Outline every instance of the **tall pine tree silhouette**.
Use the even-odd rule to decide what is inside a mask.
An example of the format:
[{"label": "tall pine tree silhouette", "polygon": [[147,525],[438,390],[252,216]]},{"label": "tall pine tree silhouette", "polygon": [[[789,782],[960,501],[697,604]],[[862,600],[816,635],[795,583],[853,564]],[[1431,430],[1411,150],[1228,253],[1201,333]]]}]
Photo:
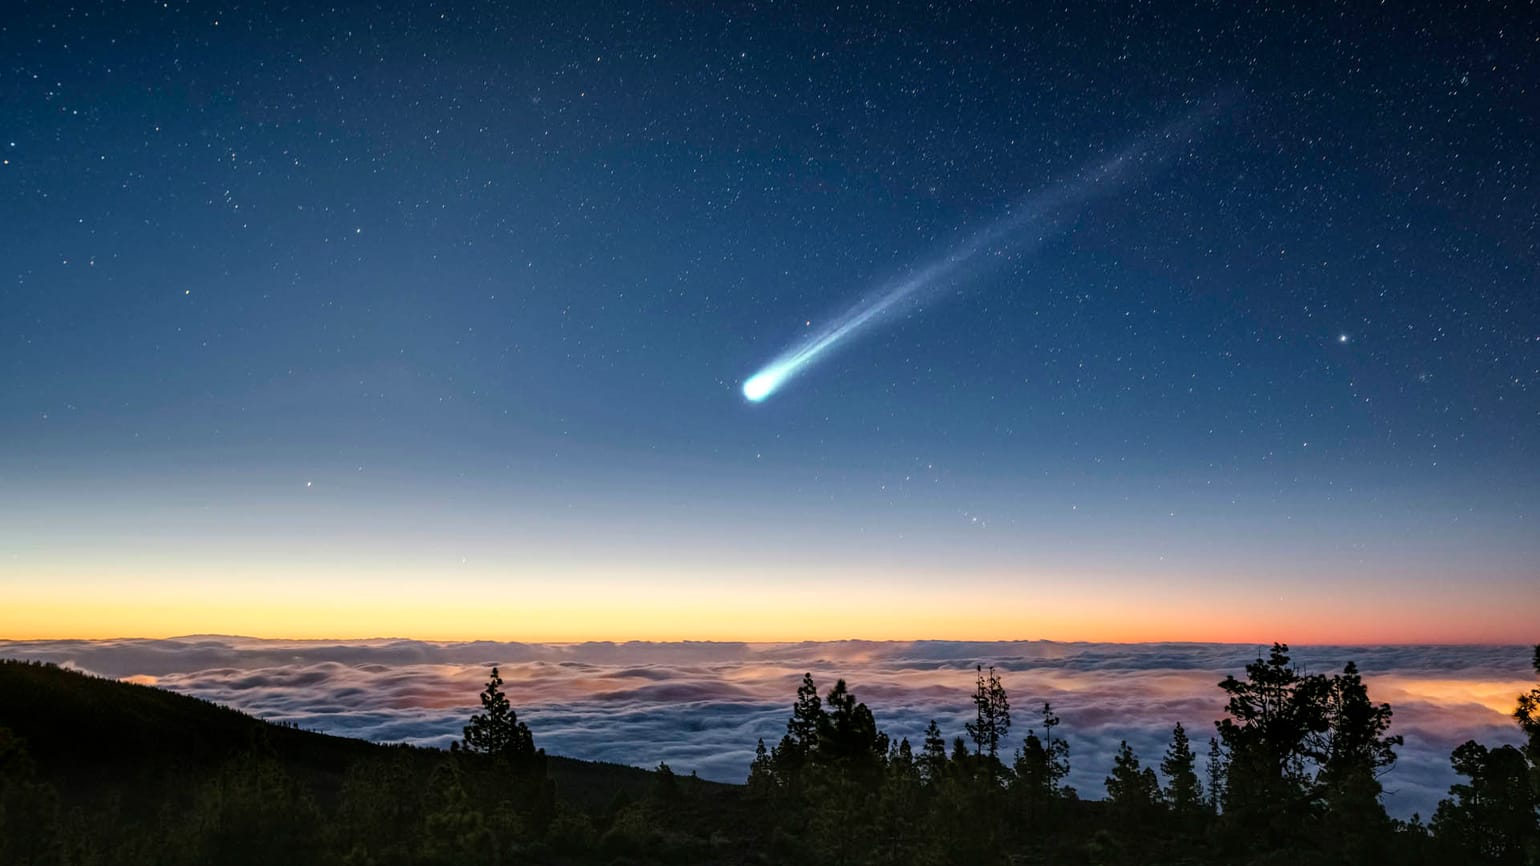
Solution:
[{"label": "tall pine tree silhouette", "polygon": [[1204,811],[1203,790],[1196,773],[1195,760],[1187,733],[1181,724],[1177,723],[1173,729],[1171,742],[1160,764],[1160,768],[1166,779],[1165,800],[1179,821],[1190,822]]},{"label": "tall pine tree silhouette", "polygon": [[480,697],[483,712],[472,715],[468,724],[463,728],[464,748],[469,751],[499,758],[518,759],[532,757],[535,753],[533,736],[525,723],[519,721],[506,696],[501,689],[503,682],[497,667],[493,667],[489,680]]}]

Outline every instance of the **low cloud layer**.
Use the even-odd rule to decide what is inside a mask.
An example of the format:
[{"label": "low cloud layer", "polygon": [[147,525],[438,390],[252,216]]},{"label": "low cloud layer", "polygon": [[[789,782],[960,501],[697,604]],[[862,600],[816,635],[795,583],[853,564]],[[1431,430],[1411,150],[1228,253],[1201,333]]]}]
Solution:
[{"label": "low cloud layer", "polygon": [[[446,746],[458,736],[492,665],[500,666],[510,700],[549,753],[650,767],[664,760],[677,770],[729,782],[743,781],[757,740],[778,741],[801,675],[811,670],[823,691],[843,677],[890,734],[917,742],[928,721],[935,718],[949,738],[961,734],[970,714],[974,664],[1000,667],[1013,704],[1012,745],[1039,723],[1042,702],[1051,701],[1071,746],[1072,782],[1085,797],[1100,797],[1115,748],[1125,738],[1147,763],[1157,763],[1175,723],[1184,723],[1201,753],[1224,704],[1217,682],[1258,656],[1256,646],[1200,644],[1098,644],[1041,642],[609,643],[558,645],[484,642],[444,643],[404,640],[297,642],[211,636],[148,640],[0,642],[0,657],[41,660],[167,688],[317,731],[380,741]],[[1394,705],[1394,731],[1407,739],[1396,768],[1383,779],[1393,815],[1429,814],[1452,782],[1448,753],[1467,738],[1492,745],[1519,740],[1509,716],[1516,696],[1533,685],[1529,648],[1508,646],[1442,647],[1299,647],[1294,658],[1309,671],[1334,672],[1353,659],[1365,675],[1373,699]]]}]

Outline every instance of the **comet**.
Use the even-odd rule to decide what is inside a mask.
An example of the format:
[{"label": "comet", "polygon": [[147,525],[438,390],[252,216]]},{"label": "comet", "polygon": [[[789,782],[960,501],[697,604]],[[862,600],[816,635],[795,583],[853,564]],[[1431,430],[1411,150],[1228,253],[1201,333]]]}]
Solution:
[{"label": "comet", "polygon": [[851,337],[888,318],[891,312],[930,295],[934,289],[977,274],[1004,255],[980,256],[986,251],[1023,253],[1035,249],[1060,232],[1092,200],[1115,193],[1155,167],[1170,160],[1219,106],[1228,101],[1223,99],[1195,109],[1180,119],[1145,135],[1112,156],[1092,162],[1050,188],[1022,200],[1004,214],[929,263],[916,266],[868,294],[817,331],[794,344],[743,381],[742,396],[751,403],[763,402]]}]

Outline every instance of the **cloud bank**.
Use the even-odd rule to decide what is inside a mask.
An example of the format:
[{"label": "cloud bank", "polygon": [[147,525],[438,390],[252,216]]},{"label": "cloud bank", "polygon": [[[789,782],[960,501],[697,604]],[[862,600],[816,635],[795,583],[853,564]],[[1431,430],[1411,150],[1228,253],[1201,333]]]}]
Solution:
[{"label": "cloud bank", "polygon": [[[262,640],[217,635],[157,640],[0,641],[0,657],[34,659],[154,685],[238,708],[260,717],[337,735],[444,747],[457,738],[492,665],[499,665],[513,704],[549,753],[642,766],[665,761],[677,770],[731,783],[743,781],[757,740],[778,741],[801,675],[810,670],[824,692],[840,677],[872,708],[883,730],[917,744],[928,721],[936,719],[950,740],[970,717],[974,664],[997,665],[1013,704],[1012,749],[1039,720],[1043,701],[1051,701],[1071,746],[1072,782],[1084,797],[1101,798],[1115,748],[1125,738],[1147,764],[1158,763],[1174,723],[1183,723],[1201,754],[1224,705],[1218,681],[1242,668],[1264,648],[1248,645],[1019,642],[616,643],[542,644],[488,642],[446,643],[391,639],[341,642]],[[1394,705],[1394,730],[1407,740],[1395,769],[1384,778],[1387,806],[1395,816],[1428,815],[1453,780],[1447,755],[1467,738],[1493,745],[1520,740],[1508,715],[1518,694],[1533,686],[1529,648],[1513,646],[1296,647],[1295,661],[1312,672],[1337,672],[1348,659],[1358,662],[1374,699]]]}]

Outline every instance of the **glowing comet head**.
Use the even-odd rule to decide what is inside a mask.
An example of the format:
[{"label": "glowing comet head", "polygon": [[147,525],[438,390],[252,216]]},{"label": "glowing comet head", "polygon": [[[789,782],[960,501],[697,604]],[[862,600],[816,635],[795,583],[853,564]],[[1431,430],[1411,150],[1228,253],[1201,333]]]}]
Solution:
[{"label": "glowing comet head", "polygon": [[742,387],[742,392],[745,398],[752,402],[761,402],[777,389],[786,378],[783,372],[777,368],[771,367],[759,372],[745,381]]},{"label": "glowing comet head", "polygon": [[1183,141],[1205,116],[1206,110],[1201,107],[1162,131],[1146,135],[1120,153],[1082,172],[1077,178],[1044,190],[979,230],[936,261],[913,268],[909,273],[859,301],[841,316],[835,317],[818,333],[810,335],[743,382],[742,394],[750,403],[762,402],[849,336],[883,319],[890,311],[941,283],[976,274],[984,268],[969,264],[987,250],[1009,242],[1022,251],[1042,244],[1050,229],[1064,222],[1090,199],[1111,192],[1129,181],[1129,166],[1140,167],[1159,162],[1176,152],[1170,143]]}]

